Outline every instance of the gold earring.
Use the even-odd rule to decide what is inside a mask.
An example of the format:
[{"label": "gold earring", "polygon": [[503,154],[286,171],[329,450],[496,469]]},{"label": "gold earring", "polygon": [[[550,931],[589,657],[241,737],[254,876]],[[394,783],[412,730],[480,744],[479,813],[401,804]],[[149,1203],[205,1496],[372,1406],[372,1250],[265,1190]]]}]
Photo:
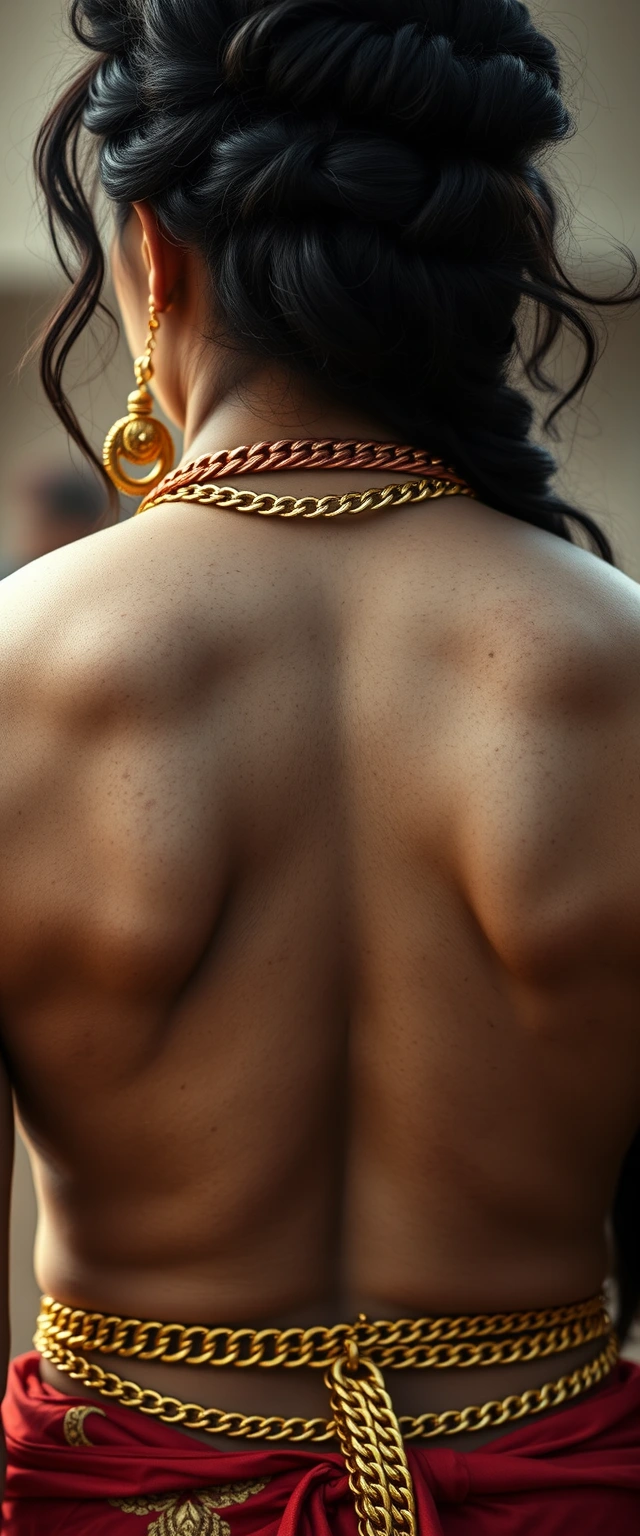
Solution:
[{"label": "gold earring", "polygon": [[[149,332],[144,353],[133,362],[137,388],[128,395],[128,415],[116,422],[107,435],[103,449],[103,463],[106,471],[118,490],[128,495],[139,497],[156,487],[172,467],[174,460],[174,445],[166,426],[153,416],[153,398],[147,386],[153,376],[152,354],[156,344],[156,333],[159,327],[159,318],[152,300],[149,299]],[[129,475],[121,462],[122,458],[139,465],[154,464],[149,473],[137,479]]]}]

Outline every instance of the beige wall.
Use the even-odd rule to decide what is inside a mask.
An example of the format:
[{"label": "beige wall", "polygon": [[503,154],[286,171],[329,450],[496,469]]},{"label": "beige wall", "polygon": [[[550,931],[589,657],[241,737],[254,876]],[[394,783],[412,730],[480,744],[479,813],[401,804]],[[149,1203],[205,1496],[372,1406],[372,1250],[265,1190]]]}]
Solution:
[{"label": "beige wall", "polygon": [[[62,18],[67,8],[60,0],[0,0],[0,411],[0,527],[9,520],[12,475],[22,465],[66,454],[66,444],[41,398],[33,365],[19,379],[16,370],[37,316],[50,299],[55,282],[43,229],[35,212],[28,167],[32,135],[53,84],[69,68],[70,56],[64,54]],[[576,231],[591,261],[610,244],[601,231],[628,242],[640,256],[640,181],[636,164],[640,139],[640,93],[637,86],[637,60],[640,53],[640,5],[637,0],[546,0],[535,7],[565,51],[571,96],[580,118],[580,133],[564,154],[560,176],[577,208]],[[563,484],[584,508],[601,518],[612,534],[625,567],[640,580],[640,430],[640,313],[626,316],[613,327],[607,352],[581,410],[565,419],[560,450]],[[36,1297],[30,1262],[35,1216],[34,1199],[24,1150],[17,1153],[12,1238],[12,1310],[15,1350],[29,1347]],[[129,365],[122,347],[109,369],[96,364],[90,347],[85,347],[76,369],[76,402],[87,432],[98,446],[107,426],[122,409],[129,384]],[[93,384],[85,381],[88,370],[95,375]]]},{"label": "beige wall", "polygon": [[30,161],[33,139],[47,103],[59,82],[65,79],[71,70],[75,45],[70,42],[66,26],[67,2],[62,0],[0,0],[0,210],[0,280],[18,285],[46,282],[50,260],[47,237],[40,213],[35,207],[30,169]]},{"label": "beige wall", "polygon": [[36,1223],[36,1204],[27,1153],[19,1136],[16,1145],[10,1242],[10,1289],[12,1354],[20,1354],[31,1348],[39,1295],[31,1263]]}]

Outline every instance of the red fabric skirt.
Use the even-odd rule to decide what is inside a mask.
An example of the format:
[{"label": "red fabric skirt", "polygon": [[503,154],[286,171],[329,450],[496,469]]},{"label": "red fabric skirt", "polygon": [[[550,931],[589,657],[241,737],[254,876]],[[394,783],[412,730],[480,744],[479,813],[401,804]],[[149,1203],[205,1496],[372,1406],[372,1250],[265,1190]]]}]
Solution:
[{"label": "red fabric skirt", "polygon": [[[29,1353],[12,1363],[3,1413],[8,1452],[8,1468],[2,1530],[5,1536],[358,1536],[353,1504],[341,1455],[323,1449],[294,1451],[245,1445],[239,1450],[220,1452],[136,1411],[67,1396],[40,1381],[38,1355]],[[640,1536],[640,1367],[621,1362],[602,1389],[563,1411],[536,1421],[471,1452],[409,1446],[408,1455],[415,1490],[420,1536]]]}]

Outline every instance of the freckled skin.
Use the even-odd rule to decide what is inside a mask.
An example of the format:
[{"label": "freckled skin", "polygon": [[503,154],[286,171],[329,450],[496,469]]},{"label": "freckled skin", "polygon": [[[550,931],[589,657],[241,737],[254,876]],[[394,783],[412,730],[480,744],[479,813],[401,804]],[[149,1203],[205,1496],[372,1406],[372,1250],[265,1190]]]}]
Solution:
[{"label": "freckled skin", "polygon": [[[555,1304],[597,1291],[607,1266],[604,1227],[621,1159],[640,1121],[640,598],[635,584],[557,539],[458,498],[353,525],[265,523],[196,507],[166,507],[40,560],[0,587],[0,998],[3,1050],[31,1148],[41,1205],[36,1268],[42,1288],[70,1302],[144,1316],[204,1321],[335,1320],[363,1308],[378,1316]],[[410,1372],[391,1383],[399,1412],[480,1400],[561,1374],[563,1360],[433,1382]],[[322,1380],[227,1373],[197,1380],[198,1400],[263,1412],[325,1412]],[[136,1379],[194,1399],[193,1373],[130,1363]],[[324,491],[318,475],[300,475],[300,491]]]}]

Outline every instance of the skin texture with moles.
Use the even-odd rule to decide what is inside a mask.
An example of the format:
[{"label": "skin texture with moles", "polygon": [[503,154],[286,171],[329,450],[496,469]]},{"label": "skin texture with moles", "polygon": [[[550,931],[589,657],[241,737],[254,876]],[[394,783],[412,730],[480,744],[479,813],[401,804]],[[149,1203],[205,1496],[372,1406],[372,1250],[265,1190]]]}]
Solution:
[{"label": "skin texture with moles", "polygon": [[[284,523],[171,504],[39,560],[4,583],[0,594],[0,846],[0,994],[3,1054],[32,1151],[41,1207],[36,1266],[41,1288],[70,1303],[140,1316],[222,1323],[294,1322],[554,1305],[596,1292],[607,1267],[605,1224],[622,1158],[640,1120],[640,794],[640,599],[635,584],[582,551],[480,504],[456,498],[354,522]],[[198,258],[165,245],[143,208],[132,219],[113,265],[132,350],[142,351],[148,291],[163,314],[157,352],[157,393],[185,431],[189,457],[240,442],[286,436],[385,436],[384,424],[357,419],[266,365],[230,390],[228,353],[207,340]],[[328,1404],[320,1373],[201,1372],[127,1361],[126,1375],[180,1397],[260,1413],[324,1413]],[[528,1367],[457,1373],[395,1373],[389,1382],[399,1413],[481,1401],[545,1381],[596,1353],[598,1346]],[[317,494],[338,484],[329,472],[256,477],[255,487]],[[371,481],[366,473],[340,476],[340,489]]]}]

